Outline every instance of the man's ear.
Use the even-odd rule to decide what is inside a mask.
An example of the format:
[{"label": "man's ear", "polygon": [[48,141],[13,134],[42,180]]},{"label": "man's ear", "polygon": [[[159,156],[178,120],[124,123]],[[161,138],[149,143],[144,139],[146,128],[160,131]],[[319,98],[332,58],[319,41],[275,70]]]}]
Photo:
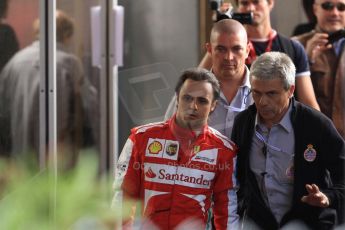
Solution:
[{"label": "man's ear", "polygon": [[175,94],[176,98],[176,104],[175,102],[176,105],[176,109],[178,107],[179,99],[179,97],[177,93]]},{"label": "man's ear", "polygon": [[315,16],[316,18],[317,11],[318,9],[316,4],[313,4],[313,9],[312,7],[313,13]]},{"label": "man's ear", "polygon": [[214,100],[212,103],[211,108],[211,112],[213,112],[215,110],[218,100]]},{"label": "man's ear", "polygon": [[248,58],[250,51],[250,46],[251,46],[249,42],[249,39],[246,46],[246,58]]},{"label": "man's ear", "polygon": [[294,94],[295,89],[295,85],[291,85],[289,89],[289,98],[292,98]]},{"label": "man's ear", "polygon": [[211,43],[206,43],[205,46],[207,53],[211,54],[212,52],[212,47]]},{"label": "man's ear", "polygon": [[274,7],[275,1],[273,0],[267,0],[270,10],[271,12],[273,8]]}]

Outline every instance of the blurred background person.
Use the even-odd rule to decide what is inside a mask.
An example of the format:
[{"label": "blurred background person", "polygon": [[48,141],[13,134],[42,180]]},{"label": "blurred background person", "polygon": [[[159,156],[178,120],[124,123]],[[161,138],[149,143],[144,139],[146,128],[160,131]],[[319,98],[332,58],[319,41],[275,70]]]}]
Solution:
[{"label": "blurred background person", "polygon": [[[210,42],[205,45],[207,49],[207,57],[210,57],[212,71],[220,83],[221,91],[220,98],[217,103],[215,110],[210,114],[208,122],[209,125],[224,135],[230,138],[234,119],[239,112],[249,107],[253,102],[250,92],[249,74],[249,70],[245,64],[245,61],[248,56],[249,51],[248,47],[246,30],[241,23],[232,19],[223,19],[214,24],[210,34]],[[168,107],[165,117],[166,120],[171,117],[176,111],[177,105],[176,94]]]},{"label": "blurred background person", "polygon": [[296,96],[299,101],[309,106],[319,110],[319,106],[317,103],[311,81],[307,57],[303,48],[300,44],[284,36],[272,28],[270,14],[274,8],[275,2],[274,0],[262,0],[258,1],[250,0],[236,0],[237,7],[237,11],[241,13],[253,13],[253,20],[251,24],[245,25],[249,39],[251,48],[247,62],[249,66],[257,57],[266,52],[275,51],[283,52],[289,55],[296,67]]},{"label": "blurred background person", "polygon": [[14,54],[18,51],[19,47],[18,41],[15,32],[11,26],[5,22],[8,6],[8,0],[0,0],[0,72],[6,64]]},{"label": "blurred background person", "polygon": [[[315,91],[316,96],[322,112],[331,118],[340,134],[345,138],[345,74],[337,69],[344,68],[345,63],[340,61],[341,55],[345,55],[344,53],[345,35],[344,31],[345,25],[345,0],[334,0],[330,1],[326,0],[316,0],[313,6],[313,11],[317,18],[317,23],[315,29],[312,31],[296,37],[304,46],[311,64],[310,66],[313,86]],[[341,35],[337,39],[333,40],[330,35],[337,32]]]},{"label": "blurred background person", "polygon": [[308,21],[307,23],[301,23],[297,25],[296,26],[293,31],[292,36],[296,36],[310,31],[313,30],[316,24],[317,20],[315,15],[313,11],[313,8],[314,0],[301,0],[304,11]]},{"label": "blurred background person", "polygon": [[[320,111],[319,105],[317,103],[310,78],[310,74],[307,56],[301,44],[286,37],[274,30],[271,25],[270,13],[273,9],[275,2],[274,0],[262,0],[258,1],[250,0],[235,0],[235,6],[237,6],[236,12],[243,13],[252,13],[253,15],[251,24],[244,25],[248,34],[249,46],[249,54],[246,63],[249,68],[251,64],[257,57],[266,52],[273,51],[279,51],[288,54],[293,61],[297,68],[296,75],[296,96],[299,101]],[[199,67],[210,68],[210,58],[207,53],[199,65]]]},{"label": "blurred background person", "polygon": [[[33,154],[37,158],[39,151],[39,87],[40,83],[39,48],[39,42],[37,39],[29,46],[23,49],[14,56],[8,63],[3,70],[0,76],[0,95],[1,141],[3,150],[2,155],[21,157]],[[57,88],[57,136],[59,159],[59,164],[69,167],[75,163],[77,158],[79,148],[81,143],[83,118],[81,94],[83,81],[83,76],[81,64],[77,57],[64,51],[70,40],[74,31],[74,26],[71,18],[61,11],[56,11],[56,28],[57,50],[56,54]],[[34,22],[34,29],[38,39],[39,29],[39,21]]]}]

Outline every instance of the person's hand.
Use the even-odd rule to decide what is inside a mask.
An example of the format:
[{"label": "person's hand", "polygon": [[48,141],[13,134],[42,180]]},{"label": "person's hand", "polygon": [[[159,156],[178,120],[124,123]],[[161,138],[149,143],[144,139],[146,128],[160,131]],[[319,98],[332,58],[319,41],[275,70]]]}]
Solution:
[{"label": "person's hand", "polygon": [[319,55],[321,53],[325,50],[329,49],[333,46],[331,44],[327,44],[328,42],[328,34],[324,33],[315,33],[315,34],[306,44],[306,52],[311,63],[315,62],[314,61]]},{"label": "person's hand", "polygon": [[329,200],[327,196],[323,193],[320,191],[318,186],[314,184],[310,185],[311,184],[306,184],[306,188],[308,193],[308,195],[302,197],[301,200],[303,202],[313,206],[322,207],[324,208],[329,206]]}]

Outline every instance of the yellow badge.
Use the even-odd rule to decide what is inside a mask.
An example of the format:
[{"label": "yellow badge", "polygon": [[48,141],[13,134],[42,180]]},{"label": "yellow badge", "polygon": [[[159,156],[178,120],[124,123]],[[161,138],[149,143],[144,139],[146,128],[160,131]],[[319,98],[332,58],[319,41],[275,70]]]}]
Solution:
[{"label": "yellow badge", "polygon": [[150,154],[158,154],[162,149],[162,144],[160,142],[156,141],[155,141],[151,143],[148,148]]},{"label": "yellow badge", "polygon": [[200,146],[194,146],[193,153],[195,154],[199,152],[200,150]]}]

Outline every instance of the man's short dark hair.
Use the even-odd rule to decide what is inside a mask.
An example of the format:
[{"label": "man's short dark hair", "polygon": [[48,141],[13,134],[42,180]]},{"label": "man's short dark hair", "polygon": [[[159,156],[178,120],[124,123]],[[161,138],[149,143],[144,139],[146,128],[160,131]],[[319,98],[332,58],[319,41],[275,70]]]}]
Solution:
[{"label": "man's short dark hair", "polygon": [[220,86],[218,81],[214,74],[208,70],[201,68],[190,68],[192,69],[185,70],[180,77],[175,88],[176,95],[178,96],[182,86],[186,80],[190,79],[194,81],[204,81],[209,83],[212,85],[213,93],[213,101],[218,99],[220,96]]}]

